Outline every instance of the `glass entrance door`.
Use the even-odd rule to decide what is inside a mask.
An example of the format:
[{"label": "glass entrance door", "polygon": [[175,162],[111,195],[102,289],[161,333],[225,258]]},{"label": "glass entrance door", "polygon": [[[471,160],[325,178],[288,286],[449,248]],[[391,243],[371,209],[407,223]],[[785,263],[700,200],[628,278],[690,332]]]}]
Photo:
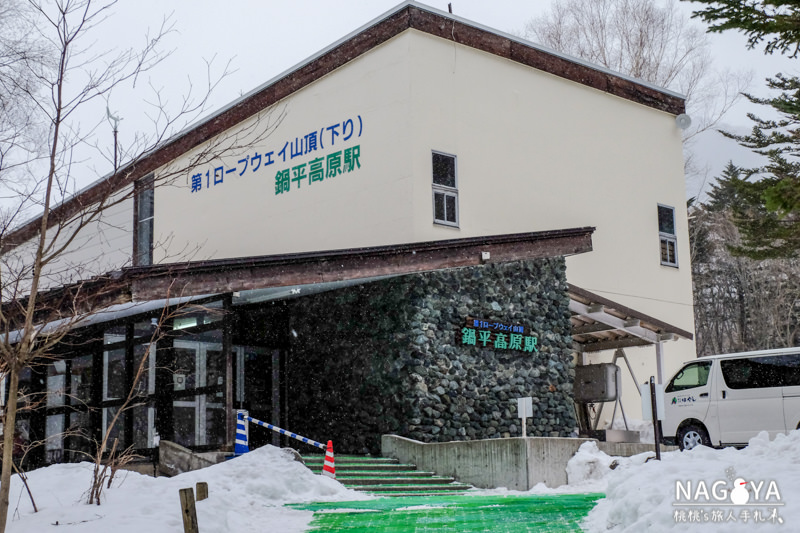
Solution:
[{"label": "glass entrance door", "polygon": [[221,344],[214,343],[180,340],[175,339],[174,343],[175,365],[173,376],[174,397],[173,406],[174,439],[176,443],[185,446],[219,445],[223,443],[225,434],[225,410],[224,389],[225,363]]}]

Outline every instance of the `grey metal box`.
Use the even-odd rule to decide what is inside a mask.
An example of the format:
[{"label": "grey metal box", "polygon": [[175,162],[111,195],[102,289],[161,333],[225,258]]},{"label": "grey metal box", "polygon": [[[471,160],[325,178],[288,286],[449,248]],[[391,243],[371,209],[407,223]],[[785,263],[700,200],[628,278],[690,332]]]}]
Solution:
[{"label": "grey metal box", "polygon": [[609,363],[591,364],[575,367],[575,376],[574,397],[575,401],[584,403],[595,402],[602,402],[615,401],[618,395],[617,384],[617,374],[619,370],[616,364]]}]

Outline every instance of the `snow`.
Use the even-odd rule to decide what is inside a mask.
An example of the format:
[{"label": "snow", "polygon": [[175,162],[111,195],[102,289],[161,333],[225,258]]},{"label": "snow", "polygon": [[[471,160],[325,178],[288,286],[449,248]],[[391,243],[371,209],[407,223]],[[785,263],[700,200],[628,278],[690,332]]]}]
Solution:
[{"label": "snow", "polygon": [[193,487],[200,481],[208,482],[210,498],[196,503],[199,526],[203,531],[249,533],[263,532],[266,524],[280,525],[281,533],[304,532],[313,513],[283,508],[282,504],[321,501],[348,501],[368,499],[365,495],[345,488],[336,481],[313,473],[278,447],[264,446],[240,457],[202,470],[183,474],[172,478],[154,478],[133,472],[121,472],[111,488],[104,490],[104,500],[100,506],[84,504],[94,465],[88,463],[55,465],[30,472],[28,481],[40,512],[34,514],[29,498],[17,476],[12,476],[9,533],[36,533],[50,531],[69,533],[109,532],[118,533],[182,533],[183,529],[178,491],[182,488]]},{"label": "snow", "polygon": [[627,427],[626,429],[625,421],[621,419],[615,419],[612,424],[611,429],[637,431],[640,436],[639,443],[654,444],[654,433],[652,421],[644,421],[636,419],[627,419]]},{"label": "snow", "polygon": [[[612,457],[599,450],[595,441],[585,442],[567,464],[568,484],[554,489],[539,483],[528,492],[510,491],[504,488],[476,491],[470,494],[549,494],[602,493],[606,495],[589,514],[582,526],[587,533],[642,533],[675,532],[683,530],[717,532],[772,531],[800,531],[800,431],[793,431],[786,435],[778,435],[772,442],[765,431],[749,441],[749,445],[741,450],[732,448],[716,449],[701,447],[686,452],[674,451],[661,454],[662,461],[654,461],[655,453],[649,452],[629,457]],[[685,487],[688,481],[696,488],[702,480],[710,493],[714,482],[724,482],[727,491],[734,487],[732,481],[739,477],[757,484],[763,482],[760,489],[761,503],[771,480],[776,483],[783,505],[733,506],[731,500],[703,502],[701,506],[684,506],[687,500],[677,501],[676,482],[680,481]],[[685,522],[676,521],[675,511],[699,510],[706,513],[706,521],[690,522],[687,515]],[[765,520],[774,508],[783,521],[781,525],[767,521],[754,524],[752,513],[757,510]],[[711,514],[715,509],[724,512],[722,522],[711,522]],[[749,521],[744,522],[739,514],[745,509],[750,513]],[[733,511],[737,521],[728,521],[728,511]],[[751,492],[751,504],[755,502],[755,495]]]},{"label": "snow", "polygon": [[[602,493],[606,495],[589,514],[582,526],[588,533],[665,532],[687,529],[702,531],[769,531],[775,526],[784,531],[800,531],[800,430],[770,440],[765,432],[756,436],[744,450],[697,448],[689,452],[663,452],[661,461],[650,460],[652,452],[626,458],[608,456],[592,441],[584,443],[567,465],[568,485],[553,489],[538,485],[525,494]],[[284,508],[282,504],[318,501],[347,501],[367,499],[366,495],[346,489],[336,481],[314,474],[282,450],[268,445],[231,461],[171,478],[154,478],[130,472],[122,473],[111,489],[106,489],[102,506],[84,504],[93,465],[88,463],[56,465],[30,472],[28,480],[41,512],[34,514],[21,482],[14,475],[12,484],[9,532],[14,533],[62,532],[69,533],[182,533],[178,490],[205,480],[209,485],[209,499],[197,503],[198,522],[202,531],[255,533],[277,528],[283,533],[299,533],[307,528],[313,513]],[[779,490],[780,501],[744,506],[731,505],[732,500],[706,502],[700,507],[685,507],[676,494],[676,482],[710,486],[717,481],[730,489],[735,478],[762,484],[761,497],[771,481]],[[725,512],[726,522],[676,522],[676,511],[700,510],[709,514],[717,508]],[[742,510],[760,511],[765,518],[775,508],[783,522],[782,526],[765,523],[742,522]],[[513,493],[505,489],[469,492],[476,495]],[[736,512],[737,522],[726,521],[730,510]],[[750,505],[755,502],[752,491]]]},{"label": "snow", "polygon": [[[757,530],[767,531],[780,525],[769,522],[753,523],[752,513],[746,524],[740,515],[745,509],[750,513],[758,510],[765,519],[774,508],[783,520],[782,530],[800,531],[800,431],[793,431],[786,435],[778,435],[772,442],[765,431],[752,439],[747,447],[740,450],[729,448],[718,450],[702,447],[685,452],[674,451],[662,454],[662,461],[643,462],[641,456],[635,456],[615,470],[604,468],[612,459],[586,442],[567,467],[576,471],[581,479],[576,479],[576,488],[580,488],[580,483],[595,479],[596,489],[606,483],[605,496],[589,514],[583,528],[590,533],[609,532],[653,532],[685,530],[729,532]],[[758,507],[732,506],[727,498],[724,502],[712,499],[697,507],[680,505],[688,500],[677,501],[676,482],[680,481],[685,486],[690,480],[696,489],[702,480],[711,492],[713,482],[723,481],[729,490],[733,485],[730,478],[735,476],[757,483],[764,481],[760,496],[764,496],[770,481],[775,482],[784,506],[766,504]],[[681,511],[698,510],[709,514],[698,522],[677,522],[674,514]],[[724,523],[711,521],[711,512],[718,509],[724,513]],[[731,511],[735,514],[736,522],[727,520]],[[753,494],[751,503],[756,501]]]}]

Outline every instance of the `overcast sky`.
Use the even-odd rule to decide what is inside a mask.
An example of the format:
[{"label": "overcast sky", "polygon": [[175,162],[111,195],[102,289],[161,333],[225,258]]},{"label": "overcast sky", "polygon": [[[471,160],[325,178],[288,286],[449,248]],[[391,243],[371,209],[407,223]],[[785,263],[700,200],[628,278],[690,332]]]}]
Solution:
[{"label": "overcast sky", "polygon": [[[94,49],[141,47],[148,29],[157,29],[163,17],[171,17],[176,31],[165,41],[173,53],[160,67],[138,82],[137,92],[140,96],[147,89],[146,82],[162,88],[174,101],[188,90],[190,80],[201,93],[206,61],[212,59],[218,73],[229,60],[235,72],[224,79],[215,92],[208,112],[222,106],[265,82],[395,7],[399,2],[395,0],[296,0],[283,2],[247,0],[214,1],[210,0],[120,0],[110,18],[98,26],[92,45]],[[760,50],[746,51],[744,38],[736,33],[710,35],[715,66],[735,69],[750,68],[755,73],[751,92],[765,95],[763,79],[778,72],[797,73],[796,60],[765,55]],[[454,0],[453,14],[505,32],[520,33],[526,21],[546,11],[551,0]],[[698,150],[711,176],[716,175],[730,157],[743,164],[753,164],[747,153],[715,132],[700,139]],[[110,98],[109,107],[123,119],[119,126],[123,137],[144,126],[141,120],[143,108],[141,101],[127,92],[118,91]],[[750,129],[744,113],[754,108],[740,105],[727,116],[725,128]],[[105,103],[90,111],[89,121],[102,122],[105,115]],[[448,1],[428,0],[425,4],[447,12]],[[695,195],[703,183],[689,183],[688,196]],[[682,6],[688,14],[694,5],[682,1]],[[100,162],[96,167],[97,175],[107,171]]]}]

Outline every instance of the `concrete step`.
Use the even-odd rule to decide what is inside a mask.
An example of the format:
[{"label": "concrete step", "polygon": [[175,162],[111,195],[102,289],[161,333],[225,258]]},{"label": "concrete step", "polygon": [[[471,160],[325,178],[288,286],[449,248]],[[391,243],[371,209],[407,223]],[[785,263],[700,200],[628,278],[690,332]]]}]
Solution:
[{"label": "concrete step", "polygon": [[454,478],[438,477],[369,477],[340,475],[337,473],[336,479],[346,486],[357,485],[411,485],[446,484],[454,482]]},{"label": "concrete step", "polygon": [[[381,496],[426,496],[464,493],[472,486],[455,482],[452,478],[437,476],[432,472],[422,472],[417,470],[415,465],[399,463],[396,459],[378,457],[343,455],[334,457],[337,480],[348,488]],[[321,473],[324,460],[324,455],[303,455],[305,465],[315,473]]]},{"label": "concrete step", "polygon": [[432,484],[428,485],[422,484],[407,484],[385,485],[358,485],[348,486],[349,489],[377,494],[386,493],[408,492],[411,491],[447,493],[468,491],[472,486],[456,483],[450,484]]},{"label": "concrete step", "polygon": [[[388,465],[378,464],[378,465],[358,463],[359,464],[351,464],[341,463],[335,460],[334,463],[336,466],[336,471],[343,470],[347,470],[353,472],[365,472],[370,470],[374,470],[382,472],[395,472],[414,471],[415,465],[403,465],[399,464],[393,465]],[[317,471],[322,470],[322,463],[316,464],[310,463],[312,464],[306,463],[306,466],[312,470]]]},{"label": "concrete step", "polygon": [[436,473],[416,470],[381,470],[377,469],[367,470],[353,470],[348,468],[347,470],[342,469],[343,475],[350,476],[357,476],[378,477],[383,476],[406,477],[421,477],[434,476]]},{"label": "concrete step", "polygon": [[[352,455],[339,455],[335,454],[335,458],[336,462],[357,463],[384,464],[394,464],[399,462],[395,459],[389,458]],[[324,462],[325,454],[310,454],[301,456],[307,462]]]},{"label": "concrete step", "polygon": [[[415,469],[415,465],[409,464],[382,464],[360,463],[350,464],[346,463],[342,463],[335,457],[335,466],[337,470],[341,469],[345,469],[349,471],[368,471],[372,470],[389,472],[412,471]],[[314,463],[306,462],[306,466],[312,470],[318,471],[322,469],[322,463]]]}]

